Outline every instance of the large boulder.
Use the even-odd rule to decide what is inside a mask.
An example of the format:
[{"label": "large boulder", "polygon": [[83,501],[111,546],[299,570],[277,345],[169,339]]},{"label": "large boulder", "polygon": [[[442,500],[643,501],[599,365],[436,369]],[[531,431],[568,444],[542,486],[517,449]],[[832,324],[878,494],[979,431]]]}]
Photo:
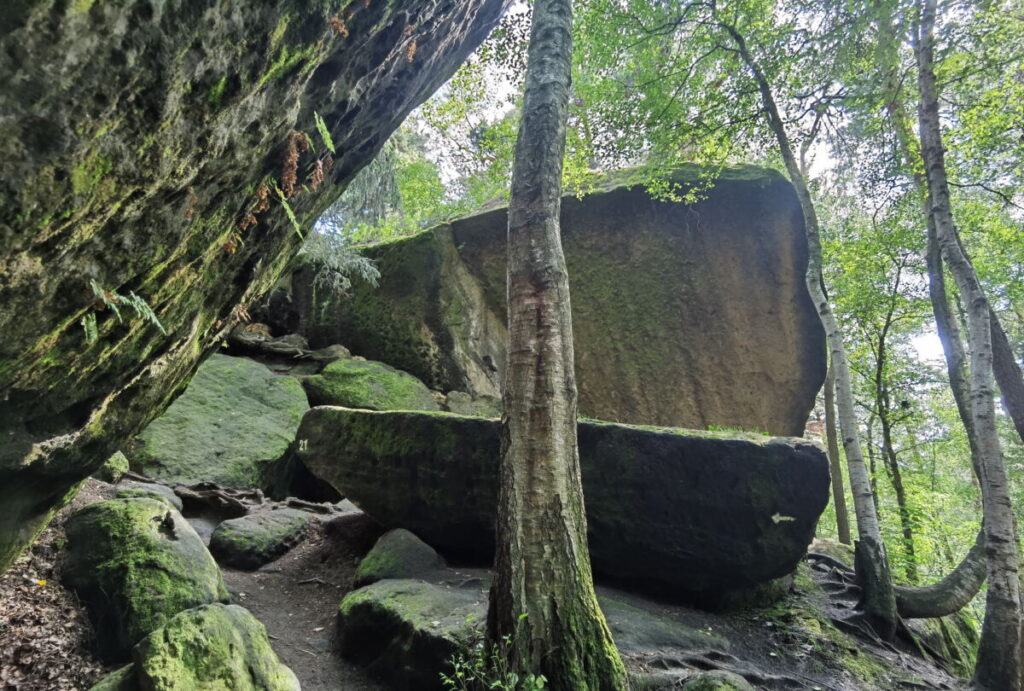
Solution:
[{"label": "large boulder", "polygon": [[[694,595],[705,601],[736,590],[749,588],[790,574],[804,554],[829,495],[829,467],[822,449],[801,440],[748,435],[743,439],[683,430],[644,428],[593,422],[579,423],[579,443],[593,567],[599,574],[681,596]],[[377,412],[321,407],[308,411],[297,434],[299,455],[305,465],[378,521],[390,527],[404,527],[442,551],[490,561],[493,548],[500,444],[500,422],[445,413]]]},{"label": "large boulder", "polygon": [[117,0],[13,0],[0,13],[0,334],[0,571],[4,571],[72,489],[173,401],[205,356],[218,346],[254,299],[268,291],[298,249],[309,226],[374,155],[407,114],[445,82],[494,25],[508,0],[407,0],[403,2],[300,2],[296,0]]},{"label": "large boulder", "polygon": [[144,638],[133,651],[134,664],[121,669],[104,679],[91,691],[195,691],[203,689],[241,691],[299,691],[300,685],[293,672],[280,662],[270,643],[264,626],[244,608],[234,605],[214,604],[184,611]]},{"label": "large boulder", "polygon": [[330,405],[378,410],[413,410],[438,411],[440,407],[430,390],[416,377],[380,362],[351,359],[340,359],[328,364],[320,374],[305,378],[303,384],[313,405]]},{"label": "large boulder", "polygon": [[207,481],[238,489],[261,485],[270,467],[284,455],[294,438],[295,431],[309,405],[301,384],[293,377],[276,375],[265,366],[250,359],[214,354],[201,366],[183,394],[160,417],[155,420],[126,448],[132,467],[158,479],[186,484]]},{"label": "large boulder", "polygon": [[[444,688],[439,675],[453,673],[451,658],[462,656],[464,664],[479,661],[465,658],[473,653],[474,643],[480,639],[487,614],[488,593],[485,582],[478,579],[456,585],[449,581],[433,582],[415,579],[388,579],[350,592],[343,600],[339,609],[342,654],[388,682],[391,688],[426,690]],[[656,650],[677,649],[726,651],[730,642],[719,636],[691,628],[674,621],[660,617],[607,596],[601,596],[599,602],[619,651],[626,655],[650,656]]]},{"label": "large boulder", "polygon": [[[570,195],[562,200],[562,238],[571,284],[576,373],[580,413],[597,419],[703,429],[711,426],[752,430],[775,435],[800,435],[826,373],[824,334],[804,284],[807,250],[802,213],[792,186],[776,171],[748,166],[723,170],[711,189],[696,203],[657,201],[627,179],[612,180],[583,200]],[[506,209],[499,208],[364,250],[381,272],[379,287],[355,280],[352,297],[341,300],[314,289],[312,268],[300,268],[291,278],[291,303],[301,317],[298,327],[315,347],[340,341],[362,356],[384,361],[418,377],[433,389],[499,397],[506,364]],[[676,172],[681,185],[702,184],[709,171],[691,165]]]},{"label": "large boulder", "polygon": [[136,498],[111,500],[90,505],[75,514],[66,522],[67,552],[62,578],[85,603],[97,634],[98,651],[106,659],[124,659],[135,644],[183,610],[229,599],[219,568],[192,527],[178,512],[157,499]]},{"label": "large boulder", "polygon": [[301,541],[312,518],[309,513],[295,509],[284,508],[261,512],[223,521],[214,529],[210,541],[210,551],[220,563],[235,568],[246,570],[254,570],[284,554]]}]

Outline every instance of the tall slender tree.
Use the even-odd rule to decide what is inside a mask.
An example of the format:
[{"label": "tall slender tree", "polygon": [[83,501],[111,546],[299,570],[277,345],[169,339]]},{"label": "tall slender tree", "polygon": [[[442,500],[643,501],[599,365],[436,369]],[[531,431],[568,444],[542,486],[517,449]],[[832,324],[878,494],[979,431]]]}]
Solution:
[{"label": "tall slender tree", "polygon": [[922,0],[919,4],[914,48],[918,66],[918,88],[920,96],[918,115],[922,158],[927,182],[930,216],[942,255],[956,283],[966,308],[970,366],[969,383],[971,420],[975,431],[981,476],[989,587],[986,599],[986,610],[973,684],[976,689],[1018,691],[1024,681],[1024,661],[1022,657],[1022,626],[1018,548],[1009,484],[996,425],[993,380],[993,356],[990,306],[970,259],[960,243],[954,219],[945,164],[934,62],[937,0]]},{"label": "tall slender tree", "polygon": [[626,674],[598,604],[592,582],[577,442],[577,401],[568,276],[560,238],[561,185],[570,81],[572,0],[537,0],[534,5],[522,117],[515,153],[508,225],[508,279],[509,359],[505,383],[495,581],[491,593],[488,629],[493,642],[508,641],[507,652],[514,669],[544,673],[552,690],[626,689]]}]

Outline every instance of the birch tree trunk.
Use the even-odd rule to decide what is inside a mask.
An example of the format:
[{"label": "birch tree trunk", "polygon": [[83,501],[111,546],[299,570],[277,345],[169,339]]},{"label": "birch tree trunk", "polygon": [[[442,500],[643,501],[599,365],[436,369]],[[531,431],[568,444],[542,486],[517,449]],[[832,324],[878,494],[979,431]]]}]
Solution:
[{"label": "birch tree trunk", "polygon": [[625,671],[598,605],[592,582],[577,442],[577,399],[568,279],[560,238],[561,182],[570,81],[572,0],[536,0],[534,6],[522,118],[515,153],[508,226],[508,280],[509,358],[505,383],[495,581],[491,591],[488,630],[491,641],[503,646],[514,670],[545,674],[550,689],[567,691],[627,689]]},{"label": "birch tree trunk", "polygon": [[973,684],[974,688],[995,691],[1016,691],[1021,689],[1023,669],[1021,643],[1022,627],[1018,551],[1009,485],[996,426],[993,381],[993,358],[990,308],[972,264],[961,246],[954,223],[945,166],[934,64],[934,29],[936,17],[936,0],[922,0],[915,49],[918,65],[920,149],[929,191],[930,212],[941,251],[966,305],[970,366],[969,383],[971,420],[975,430],[982,487],[988,579],[986,609]]},{"label": "birch tree trunk", "polygon": [[721,23],[722,27],[734,41],[738,52],[757,82],[768,124],[776,139],[780,153],[798,197],[804,218],[808,244],[808,265],[805,277],[806,286],[823,325],[831,352],[831,366],[835,369],[838,419],[846,455],[858,529],[858,540],[855,545],[856,576],[864,592],[860,607],[871,626],[882,639],[892,640],[895,635],[898,619],[889,562],[882,539],[869,475],[864,460],[856,418],[849,363],[839,323],[825,294],[822,279],[822,254],[819,223],[809,189],[792,147],[768,80],[749,51],[744,38],[732,25]]},{"label": "birch tree trunk", "polygon": [[836,517],[837,531],[840,542],[848,545],[852,544],[845,494],[837,431],[835,404],[835,381],[834,368],[830,366],[827,372],[824,391],[825,425],[827,449],[831,473],[833,500],[833,504]]}]

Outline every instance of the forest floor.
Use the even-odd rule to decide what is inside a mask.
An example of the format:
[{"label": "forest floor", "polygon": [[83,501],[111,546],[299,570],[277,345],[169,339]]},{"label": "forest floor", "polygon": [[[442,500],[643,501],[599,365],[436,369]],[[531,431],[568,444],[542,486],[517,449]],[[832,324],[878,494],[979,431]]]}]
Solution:
[{"label": "forest floor", "polygon": [[272,646],[283,662],[295,672],[304,691],[387,691],[387,687],[371,679],[360,669],[337,654],[335,640],[337,633],[337,613],[342,597],[350,590],[355,569],[362,555],[349,540],[337,539],[323,523],[315,522],[306,540],[282,557],[254,572],[223,569],[225,581],[234,601],[250,610],[267,628]]},{"label": "forest floor", "polygon": [[[907,645],[882,645],[835,629],[855,603],[856,591],[848,588],[841,594],[828,589],[829,581],[814,564],[801,566],[791,595],[777,605],[735,614],[715,614],[679,604],[667,604],[617,589],[598,587],[600,594],[693,629],[722,637],[729,645],[720,650],[693,650],[644,644],[625,657],[629,668],[673,685],[700,669],[726,669],[742,674],[760,689],[854,691],[865,689],[953,689],[959,682],[939,666],[923,660]],[[383,531],[381,527],[354,508],[316,518],[303,541],[284,556],[252,572],[222,569],[233,601],[247,608],[266,626],[274,651],[297,675],[305,691],[386,691],[388,687],[370,678],[363,670],[337,653],[337,610],[342,598],[350,589],[357,564]],[[114,486],[90,479],[69,506],[61,511],[28,552],[0,580],[0,691],[84,691],[112,669],[91,653],[92,633],[84,607],[59,581],[64,518],[87,504],[113,497]],[[206,541],[216,521],[193,515],[190,520]],[[459,567],[455,575],[489,580],[488,570]]]}]

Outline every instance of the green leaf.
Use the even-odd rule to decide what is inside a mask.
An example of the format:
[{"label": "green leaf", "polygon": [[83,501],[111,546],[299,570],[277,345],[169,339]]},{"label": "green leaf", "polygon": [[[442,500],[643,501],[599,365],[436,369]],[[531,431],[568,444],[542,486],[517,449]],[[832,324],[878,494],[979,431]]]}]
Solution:
[{"label": "green leaf", "polygon": [[315,124],[318,132],[325,146],[332,154],[336,154],[335,147],[329,130],[325,122],[318,112],[314,111]]},{"label": "green leaf", "polygon": [[283,207],[292,225],[295,232],[300,239],[304,239],[299,222],[286,197],[282,190],[279,187],[275,186],[276,191]]}]

